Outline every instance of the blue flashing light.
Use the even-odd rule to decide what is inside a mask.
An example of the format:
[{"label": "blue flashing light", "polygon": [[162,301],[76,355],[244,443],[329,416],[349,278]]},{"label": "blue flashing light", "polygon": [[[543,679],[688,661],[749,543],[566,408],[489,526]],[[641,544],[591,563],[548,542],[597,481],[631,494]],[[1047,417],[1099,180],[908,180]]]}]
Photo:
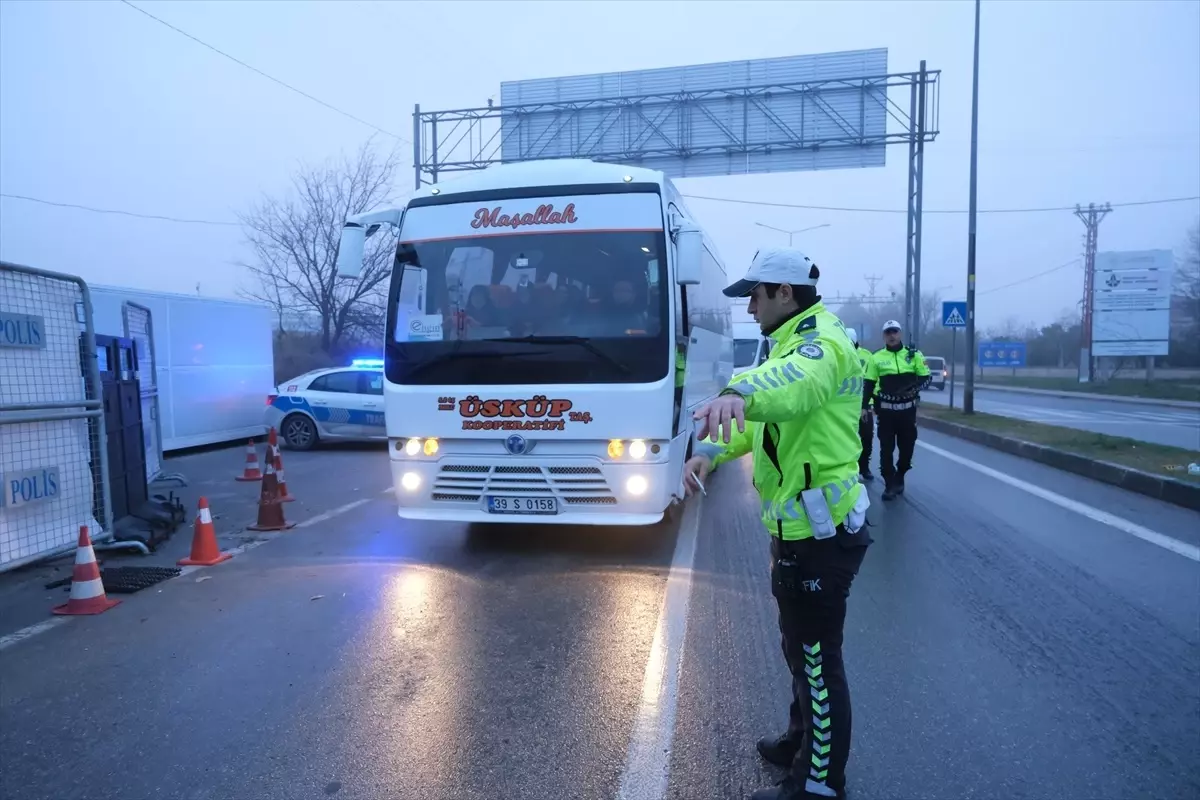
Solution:
[{"label": "blue flashing light", "polygon": [[356,359],[352,360],[351,365],[354,368],[384,368],[384,361],[380,359],[364,358],[362,359]]}]

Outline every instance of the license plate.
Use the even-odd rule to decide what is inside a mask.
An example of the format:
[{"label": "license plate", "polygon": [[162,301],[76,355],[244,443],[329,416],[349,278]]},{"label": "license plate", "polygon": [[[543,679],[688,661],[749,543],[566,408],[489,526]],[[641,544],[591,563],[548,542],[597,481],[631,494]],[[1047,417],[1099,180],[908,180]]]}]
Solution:
[{"label": "license plate", "polygon": [[556,498],[550,497],[488,496],[487,505],[489,513],[506,514],[533,514],[552,515],[558,513],[558,503]]}]

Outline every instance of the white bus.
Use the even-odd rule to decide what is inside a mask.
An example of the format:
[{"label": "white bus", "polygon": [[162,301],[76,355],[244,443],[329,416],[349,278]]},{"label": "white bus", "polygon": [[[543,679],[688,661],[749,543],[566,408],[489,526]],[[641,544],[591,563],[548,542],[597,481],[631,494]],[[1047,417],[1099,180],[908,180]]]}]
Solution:
[{"label": "white bus", "polygon": [[694,221],[673,184],[661,172],[582,160],[547,160],[496,166],[420,190],[402,207],[358,215],[345,222],[337,267],[344,276],[361,273],[365,238],[384,224],[398,227],[398,245],[390,283],[384,352],[384,407],[395,490],[402,518],[475,522],[647,525],[659,522],[683,493],[682,467],[693,439],[692,410],[724,389],[733,374],[730,308],[721,291],[730,281],[713,245]]}]

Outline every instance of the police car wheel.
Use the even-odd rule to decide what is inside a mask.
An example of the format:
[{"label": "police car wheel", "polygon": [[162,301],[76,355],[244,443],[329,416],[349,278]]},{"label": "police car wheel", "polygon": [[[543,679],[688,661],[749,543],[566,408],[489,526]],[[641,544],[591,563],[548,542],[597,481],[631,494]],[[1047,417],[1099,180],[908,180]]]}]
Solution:
[{"label": "police car wheel", "polygon": [[304,451],[312,449],[318,442],[319,436],[315,425],[311,419],[301,413],[294,413],[285,418],[281,425],[281,436],[286,447],[293,450]]}]

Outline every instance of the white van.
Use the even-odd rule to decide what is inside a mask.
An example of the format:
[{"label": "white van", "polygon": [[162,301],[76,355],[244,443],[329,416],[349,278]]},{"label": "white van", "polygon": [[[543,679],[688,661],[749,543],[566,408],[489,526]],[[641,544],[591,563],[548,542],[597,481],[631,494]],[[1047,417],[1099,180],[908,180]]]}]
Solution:
[{"label": "white van", "polygon": [[765,361],[770,350],[770,339],[762,334],[757,322],[733,322],[734,354],[734,376],[759,365]]}]

